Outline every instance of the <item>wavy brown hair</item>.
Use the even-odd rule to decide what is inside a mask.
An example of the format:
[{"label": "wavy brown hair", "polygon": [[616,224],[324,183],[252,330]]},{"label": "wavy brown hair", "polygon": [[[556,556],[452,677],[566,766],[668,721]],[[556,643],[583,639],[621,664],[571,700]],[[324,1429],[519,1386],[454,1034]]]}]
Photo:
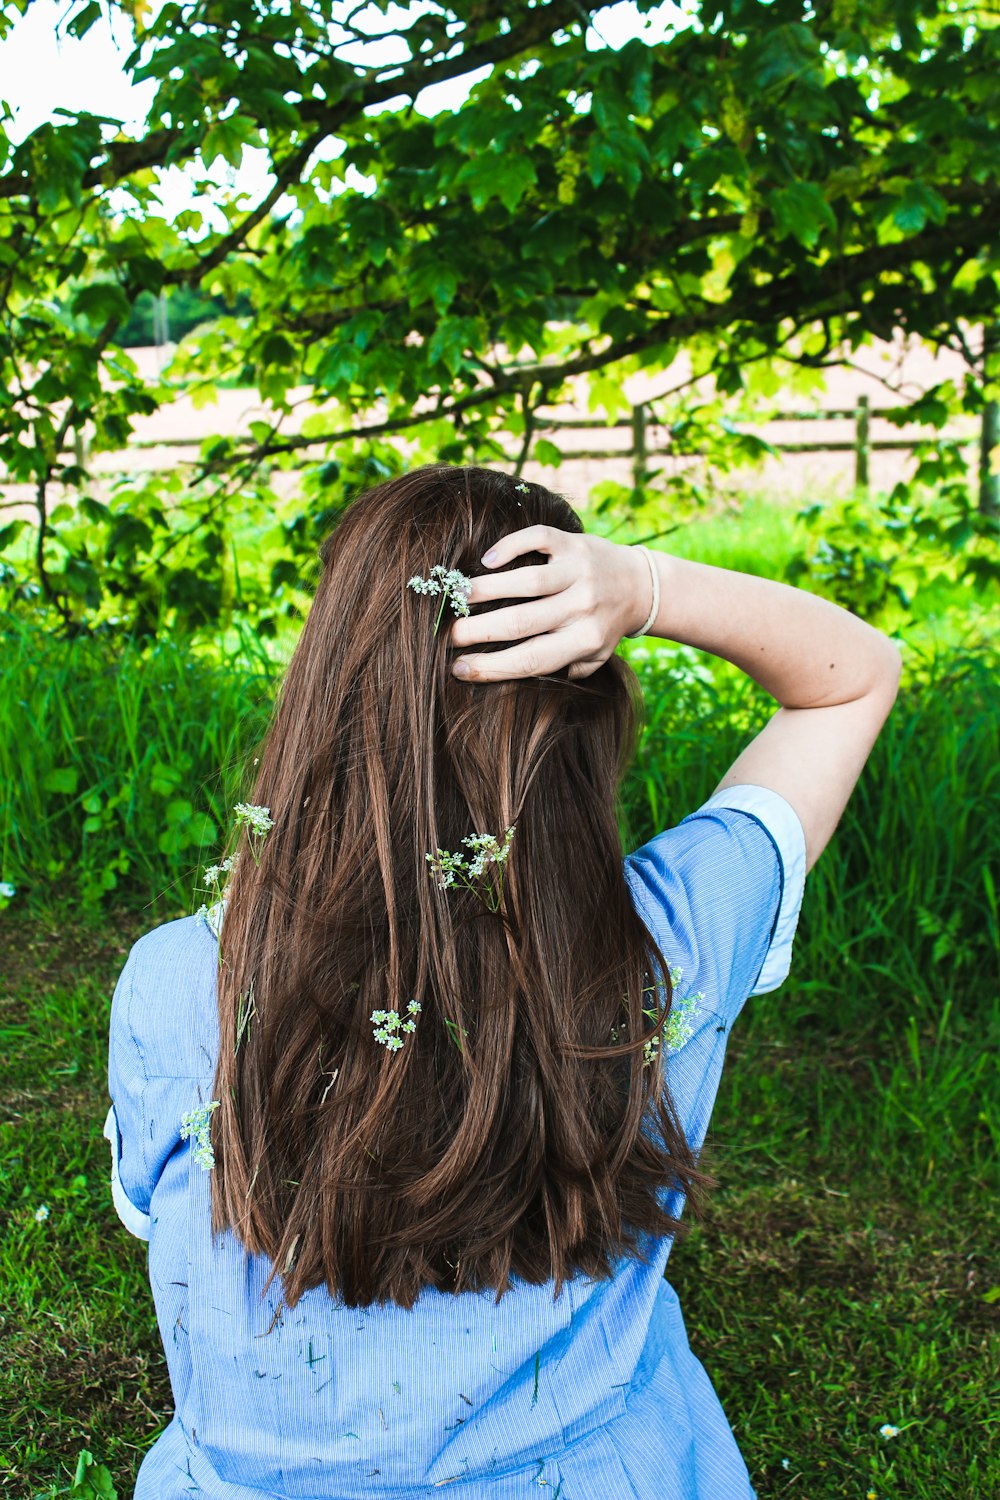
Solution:
[{"label": "wavy brown hair", "polygon": [[[642,1253],[641,1235],[676,1233],[679,1223],[660,1206],[664,1188],[697,1192],[704,1183],[670,1105],[659,1061],[644,1066],[651,984],[660,985],[665,1021],[670,997],[667,963],[633,907],[626,884],[615,807],[620,779],[634,749],[642,702],[633,673],[617,656],[587,678],[543,677],[476,686],[453,677],[445,618],[434,634],[439,602],[406,586],[437,564],[475,576],[483,552],[504,534],[536,522],[578,533],[582,523],[562,497],[486,469],[434,465],[395,478],[356,497],[321,550],[322,574],[262,749],[252,800],[269,808],[275,825],[256,852],[244,846],[231,882],[221,938],[219,982],[220,1049],[215,1083],[213,1223],[272,1260],[288,1305],[319,1284],[351,1306],[391,1300],[409,1308],[425,1285],[451,1292],[509,1288],[512,1276],[533,1283],[610,1275],[617,1256]],[[515,826],[498,905],[459,885],[442,889],[425,857],[440,848],[458,852],[469,833],[502,834]],[[374,1038],[373,1010],[406,1012],[412,998],[423,1007],[399,1051]]]}]

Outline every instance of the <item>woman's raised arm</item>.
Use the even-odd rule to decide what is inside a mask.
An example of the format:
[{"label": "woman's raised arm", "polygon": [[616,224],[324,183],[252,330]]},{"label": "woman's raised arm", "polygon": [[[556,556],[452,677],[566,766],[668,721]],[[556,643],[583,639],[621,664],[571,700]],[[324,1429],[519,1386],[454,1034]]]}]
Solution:
[{"label": "woman's raised arm", "polygon": [[[764,786],[781,794],[797,812],[805,831],[808,866],[813,864],[829,839],[896,696],[900,667],[899,651],[885,635],[830,602],[784,584],[651,552],[659,583],[660,605],[648,633],[699,648],[730,661],[761,685],[781,707],[722,777],[720,788],[741,782]],[[652,580],[644,552],[595,537],[532,526],[504,537],[482,559],[487,567],[502,567],[530,550],[548,554],[549,563],[475,577],[469,603],[514,597],[525,602],[457,620],[451,628],[451,645],[463,649],[452,670],[476,683],[547,674],[568,666],[573,677],[589,675],[611,655],[621,638],[644,623],[652,603]],[[518,642],[505,651],[479,654],[464,649],[483,642]]]}]

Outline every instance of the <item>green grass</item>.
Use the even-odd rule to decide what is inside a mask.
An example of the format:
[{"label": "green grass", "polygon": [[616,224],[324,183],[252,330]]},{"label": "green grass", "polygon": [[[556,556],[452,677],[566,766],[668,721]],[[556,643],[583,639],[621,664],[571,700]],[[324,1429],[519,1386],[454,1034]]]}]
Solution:
[{"label": "green grass", "polygon": [[760,576],[779,577],[803,540],[796,519],[796,507],[776,504],[773,496],[749,495],[738,502],[734,501],[714,515],[695,515],[660,543],[665,549],[682,558]]},{"label": "green grass", "polygon": [[[169,1390],[156,1339],[142,1249],[123,1235],[108,1200],[107,1146],[101,1135],[106,1099],[107,1029],[111,987],[130,943],[147,924],[133,914],[115,912],[102,933],[10,915],[0,915],[0,1043],[5,1061],[0,1109],[0,1278],[4,1291],[0,1322],[0,1478],[8,1495],[35,1495],[74,1466],[77,1452],[86,1447],[109,1454],[123,1491],[143,1447],[161,1425]],[[34,1215],[44,1204],[49,1219],[38,1223]]]},{"label": "green grass", "polygon": [[244,654],[227,656],[167,639],[144,652],[127,643],[117,648],[102,640],[59,640],[13,622],[4,633],[0,653],[0,877],[44,903],[69,885],[84,905],[94,906],[117,893],[132,905],[141,900],[152,916],[192,897],[200,869],[221,846],[246,757],[264,728],[276,680],[263,657],[249,663]]}]

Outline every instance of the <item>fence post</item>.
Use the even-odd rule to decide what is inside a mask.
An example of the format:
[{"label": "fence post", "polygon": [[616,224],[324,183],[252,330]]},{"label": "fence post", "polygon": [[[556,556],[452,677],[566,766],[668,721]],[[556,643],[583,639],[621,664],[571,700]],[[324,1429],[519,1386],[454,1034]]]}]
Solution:
[{"label": "fence post", "polygon": [[870,419],[869,398],[865,393],[858,397],[856,413],[855,462],[855,489],[867,493],[869,484]]},{"label": "fence post", "polygon": [[638,491],[642,491],[645,486],[647,474],[646,407],[641,403],[633,406],[632,419],[632,428],[633,486]]}]

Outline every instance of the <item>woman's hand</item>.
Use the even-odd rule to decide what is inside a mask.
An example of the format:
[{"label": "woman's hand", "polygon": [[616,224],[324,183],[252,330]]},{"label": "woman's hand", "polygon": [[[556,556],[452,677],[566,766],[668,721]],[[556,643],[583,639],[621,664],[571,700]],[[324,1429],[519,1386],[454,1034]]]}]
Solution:
[{"label": "woman's hand", "polygon": [[[457,619],[451,627],[449,643],[462,652],[451,668],[457,676],[479,682],[548,675],[568,666],[570,677],[587,677],[608,659],[623,636],[640,627],[649,610],[651,587],[648,565],[640,551],[593,536],[536,525],[506,535],[481,559],[486,567],[501,567],[529,551],[547,553],[548,563],[479,576],[473,579],[470,604],[515,597],[522,603]],[[519,642],[500,652],[476,653],[474,647],[482,642]]]}]

